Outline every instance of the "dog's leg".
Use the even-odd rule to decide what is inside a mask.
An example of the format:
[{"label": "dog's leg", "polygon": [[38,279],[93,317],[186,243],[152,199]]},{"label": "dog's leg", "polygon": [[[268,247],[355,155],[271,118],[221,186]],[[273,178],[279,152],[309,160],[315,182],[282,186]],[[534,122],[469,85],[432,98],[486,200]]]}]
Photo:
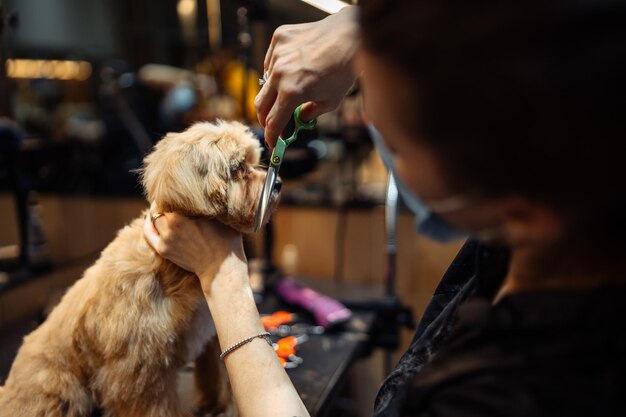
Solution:
[{"label": "dog's leg", "polygon": [[195,386],[195,403],[196,415],[203,416],[207,414],[216,416],[229,410],[233,405],[231,392],[229,383],[224,365],[219,359],[219,345],[216,337],[208,342],[202,354],[196,359],[194,376]]},{"label": "dog's leg", "polygon": [[122,402],[118,403],[113,406],[109,405],[110,408],[104,411],[104,417],[193,417],[190,411],[186,411],[180,408],[178,404],[174,405],[172,402],[159,400],[149,405],[143,404],[138,407],[134,404],[127,404]]},{"label": "dog's leg", "polygon": [[130,402],[124,401],[108,401],[103,405],[104,417],[192,417],[191,410],[186,410],[181,406],[175,391],[171,394],[161,395],[156,395],[152,392],[147,392],[140,402],[134,401]]},{"label": "dog's leg", "polygon": [[182,405],[176,391],[177,372],[178,366],[170,366],[166,368],[159,367],[157,363],[125,367],[123,363],[116,363],[111,365],[98,376],[98,385],[101,395],[99,407],[104,411],[104,417],[192,417],[192,413]]},{"label": "dog's leg", "polygon": [[39,396],[38,394],[41,390],[34,391],[27,393],[20,392],[16,393],[10,389],[0,396],[0,417],[32,416],[53,417],[88,417],[91,410],[87,408],[76,407],[76,405],[67,400],[52,396]]}]

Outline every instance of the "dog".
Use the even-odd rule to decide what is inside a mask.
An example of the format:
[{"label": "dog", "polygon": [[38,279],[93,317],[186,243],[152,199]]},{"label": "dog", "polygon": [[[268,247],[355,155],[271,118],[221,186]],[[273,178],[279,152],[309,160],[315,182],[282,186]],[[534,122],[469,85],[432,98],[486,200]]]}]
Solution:
[{"label": "dog", "polygon": [[[103,250],[100,257],[69,290],[41,326],[25,337],[14,361],[4,387],[0,389],[0,417],[57,417],[85,417],[98,410],[106,417],[151,417],[188,416],[192,413],[217,415],[235,412],[225,368],[218,359],[219,347],[215,337],[211,340],[210,315],[197,277],[156,254],[142,235],[145,213],[119,231],[116,238]],[[156,201],[160,211],[213,218],[241,232],[253,231],[265,171],[258,167],[261,145],[240,122],[197,123],[181,133],[168,133],[144,160],[142,181],[148,201]],[[177,375],[183,364],[195,359],[195,379],[199,394],[193,411],[182,405],[176,393]]]}]

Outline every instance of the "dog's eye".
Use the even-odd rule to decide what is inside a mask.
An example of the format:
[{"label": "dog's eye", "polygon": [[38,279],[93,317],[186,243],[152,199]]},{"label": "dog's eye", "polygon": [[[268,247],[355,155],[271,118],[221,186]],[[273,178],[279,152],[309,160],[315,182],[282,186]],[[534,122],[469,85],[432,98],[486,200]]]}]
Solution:
[{"label": "dog's eye", "polygon": [[239,166],[231,171],[231,175],[235,178],[246,178],[250,176],[253,172],[253,170],[251,166],[246,164]]}]

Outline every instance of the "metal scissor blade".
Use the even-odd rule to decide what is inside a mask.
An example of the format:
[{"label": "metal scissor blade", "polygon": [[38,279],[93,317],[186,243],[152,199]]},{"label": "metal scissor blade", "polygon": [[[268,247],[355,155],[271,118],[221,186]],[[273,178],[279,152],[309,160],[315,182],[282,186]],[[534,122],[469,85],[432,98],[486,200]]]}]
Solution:
[{"label": "metal scissor blade", "polygon": [[276,181],[277,177],[277,171],[274,167],[270,166],[267,171],[266,178],[261,191],[260,198],[258,205],[254,229],[255,232],[259,231],[266,221],[269,213],[269,206],[272,195]]}]

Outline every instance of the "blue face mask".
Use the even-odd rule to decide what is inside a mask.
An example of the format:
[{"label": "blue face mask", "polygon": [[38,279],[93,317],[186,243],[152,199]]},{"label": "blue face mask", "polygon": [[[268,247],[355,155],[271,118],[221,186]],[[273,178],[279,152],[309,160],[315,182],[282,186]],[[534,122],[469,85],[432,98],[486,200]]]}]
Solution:
[{"label": "blue face mask", "polygon": [[448,223],[437,214],[432,212],[425,203],[406,186],[396,173],[393,161],[394,157],[392,153],[387,147],[381,135],[373,124],[369,124],[368,128],[375,146],[387,169],[394,175],[399,193],[403,201],[415,216],[415,221],[414,225],[415,231],[436,241],[444,243],[465,236],[466,233]]}]

